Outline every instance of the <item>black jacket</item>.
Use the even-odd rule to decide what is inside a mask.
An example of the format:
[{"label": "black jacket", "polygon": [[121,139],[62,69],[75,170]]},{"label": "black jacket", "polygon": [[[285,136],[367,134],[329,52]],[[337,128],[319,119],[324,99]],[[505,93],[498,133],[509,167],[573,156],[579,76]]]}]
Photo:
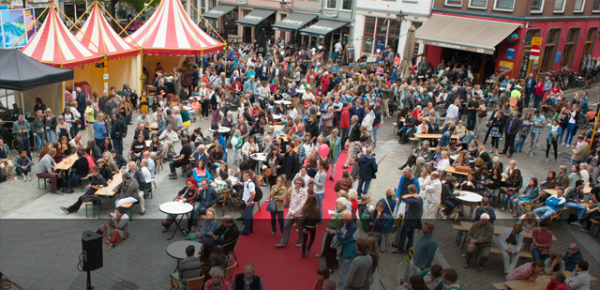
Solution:
[{"label": "black jacket", "polygon": [[126,134],[124,122],[123,122],[119,119],[118,119],[112,123],[110,135],[111,135],[111,139],[115,140],[116,139],[120,139],[124,138],[125,134]]},{"label": "black jacket", "polygon": [[[287,152],[283,157],[283,164],[282,169],[284,170],[283,173],[289,178],[294,177],[299,170],[299,162],[298,155],[294,152],[292,151],[290,156]],[[285,165],[288,157],[289,155],[291,159],[290,162],[287,167],[287,169]]]},{"label": "black jacket", "polygon": [[312,123],[307,121],[306,132],[310,133],[313,138],[318,137],[319,135],[319,129],[317,121],[313,121]]},{"label": "black jacket", "polygon": [[[509,135],[515,135],[520,131],[522,124],[522,120],[521,118],[513,119],[515,118],[506,120],[505,126],[507,131],[506,133]],[[512,120],[512,124],[511,126],[511,122]]]},{"label": "black jacket", "polygon": [[[244,274],[245,273],[240,273],[235,276],[234,282],[233,280],[233,285],[235,285],[235,289],[245,289]],[[262,280],[259,276],[255,275],[254,276],[249,286],[249,290],[260,290],[261,288]]]},{"label": "black jacket", "polygon": [[[240,235],[239,229],[238,228],[236,224],[234,224],[226,231],[227,228],[223,225],[219,226],[218,228],[213,231],[213,233],[217,238],[214,242],[218,245],[224,245],[232,242],[237,239]],[[223,248],[221,249],[223,253],[227,253],[231,249],[227,248]],[[230,246],[234,248],[235,245]]]},{"label": "black jacket", "polygon": [[361,134],[360,129],[360,125],[361,124],[357,123],[352,127],[352,131],[350,133],[349,141],[353,142],[355,141],[359,141],[360,139]]},{"label": "black jacket", "polygon": [[[282,155],[278,154],[275,159],[274,165],[275,169],[277,165],[278,165],[282,166],[278,169],[276,169],[277,175],[278,176],[284,174],[284,159]],[[269,154],[265,160],[264,163],[268,168],[270,168],[269,163],[270,158],[271,160],[271,154]]]}]

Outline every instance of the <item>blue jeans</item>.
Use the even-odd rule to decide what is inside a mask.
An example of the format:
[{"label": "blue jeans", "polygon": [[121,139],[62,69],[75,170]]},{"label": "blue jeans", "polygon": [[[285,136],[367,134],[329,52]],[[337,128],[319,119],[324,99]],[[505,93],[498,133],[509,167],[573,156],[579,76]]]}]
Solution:
[{"label": "blue jeans", "polygon": [[[365,180],[361,178],[359,178],[358,184],[357,193],[359,197],[363,195],[364,194],[368,194],[368,192],[371,180]],[[364,183],[364,187],[363,185]]]},{"label": "blue jeans", "polygon": [[502,209],[503,208],[507,208],[507,202],[509,207],[512,211],[513,207],[513,199],[519,194],[515,193],[512,197],[510,197],[506,194],[504,194],[503,203]]},{"label": "blue jeans", "polygon": [[534,95],[534,104],[533,108],[538,108],[541,102],[542,96],[543,95]]},{"label": "blue jeans", "polygon": [[375,148],[377,144],[377,140],[378,132],[379,127],[373,126],[373,139],[374,146]]},{"label": "blue jeans", "polygon": [[339,265],[339,282],[337,290],[342,290],[346,280],[348,277],[349,272],[352,261],[351,259],[340,258]]},{"label": "blue jeans", "polygon": [[31,166],[28,166],[26,170],[23,170],[22,167],[19,166],[15,164],[15,170],[17,174],[17,175],[21,175],[28,174],[31,172]]},{"label": "blue jeans", "polygon": [[26,150],[27,154],[27,155],[29,158],[29,159],[33,160],[31,156],[31,151],[30,140],[29,139],[25,139],[21,140],[18,140],[19,146],[19,151]]},{"label": "blue jeans", "polygon": [[467,129],[469,130],[473,130],[475,126],[476,118],[476,116],[472,116],[468,115],[467,118]]},{"label": "blue jeans", "polygon": [[73,187],[71,186],[79,184],[79,179],[86,176],[81,176],[74,172],[72,172],[69,181],[69,187]]},{"label": "blue jeans", "polygon": [[189,236],[189,235],[185,237],[184,240],[189,240],[197,242],[201,242],[202,240],[202,238],[197,238],[191,239]]},{"label": "blue jeans", "polygon": [[36,134],[35,136],[37,151],[38,155],[39,154],[44,145],[44,135],[43,133],[41,134]]},{"label": "blue jeans", "polygon": [[[398,244],[398,252],[402,254],[404,251],[408,252],[408,250],[413,247],[412,246],[414,238],[414,232],[417,225],[417,220],[410,219],[406,219],[403,224],[400,232],[400,236]],[[405,246],[405,242],[408,237],[408,241]]]},{"label": "blue jeans", "polygon": [[[130,155],[131,161],[132,161],[136,162],[138,158],[138,157],[135,156],[134,153],[130,153]],[[143,155],[140,155],[139,159],[143,158]]]},{"label": "blue jeans", "polygon": [[113,147],[115,150],[117,154],[117,155],[122,156],[123,148],[123,139],[121,138],[116,138],[112,140],[113,142]]},{"label": "blue jeans", "polygon": [[[525,95],[524,104],[525,107],[528,107],[530,102],[530,98],[532,93],[531,91],[525,91]],[[536,106],[535,108],[537,108]]]},{"label": "blue jeans", "polygon": [[577,160],[571,159],[571,168],[572,166],[572,165],[577,164],[579,165],[583,160]]},{"label": "blue jeans", "polygon": [[542,220],[549,218],[554,214],[554,210],[551,208],[547,206],[543,206],[536,209],[533,212]]},{"label": "blue jeans", "polygon": [[244,228],[243,232],[246,233],[250,232],[251,230],[253,233],[253,212],[254,204],[253,202],[250,206],[246,206],[244,209],[243,213],[244,223]]},{"label": "blue jeans", "polygon": [[188,224],[189,228],[190,227],[192,226],[190,225],[197,226],[198,222],[198,216],[204,215],[205,214],[208,207],[203,204],[199,203],[196,203],[194,206],[193,210],[190,217],[190,221]]},{"label": "blue jeans", "polygon": [[323,193],[315,193],[316,198],[317,196],[317,200],[320,210],[319,215],[319,219],[318,224],[321,225],[322,223],[322,201],[324,197],[325,192],[321,192]]},{"label": "blue jeans", "polygon": [[76,136],[78,132],[78,125],[74,122],[69,124],[72,126],[70,126],[70,130],[71,138],[75,138],[73,137]]},{"label": "blue jeans", "polygon": [[538,261],[540,260],[544,261],[550,257],[547,255],[542,256],[540,250],[536,248],[532,248],[531,251],[531,253],[533,257],[534,261]]},{"label": "blue jeans", "polygon": [[48,130],[45,132],[46,138],[46,142],[54,144],[56,141],[56,132],[52,130]]},{"label": "blue jeans", "polygon": [[576,132],[576,123],[569,123],[567,127],[567,131],[565,139],[565,143],[570,145]]},{"label": "blue jeans", "polygon": [[514,151],[522,151],[524,145],[527,138],[527,135],[523,136],[521,135],[518,140],[515,146]]},{"label": "blue jeans", "polygon": [[580,204],[573,202],[566,202],[565,206],[568,208],[572,208],[578,210],[578,220],[582,219],[582,218],[585,213],[586,208]]},{"label": "blue jeans", "polygon": [[281,233],[283,233],[284,227],[284,211],[277,211],[275,212],[270,212],[271,216],[271,220],[272,230],[274,232],[276,232],[277,219],[278,219]]}]

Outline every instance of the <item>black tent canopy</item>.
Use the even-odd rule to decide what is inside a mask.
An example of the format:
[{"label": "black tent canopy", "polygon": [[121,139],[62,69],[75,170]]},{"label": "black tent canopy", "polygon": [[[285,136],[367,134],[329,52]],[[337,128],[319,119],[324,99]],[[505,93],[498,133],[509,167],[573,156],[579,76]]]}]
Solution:
[{"label": "black tent canopy", "polygon": [[20,50],[14,49],[0,49],[0,75],[0,88],[18,91],[23,91],[39,87],[50,84],[74,79],[74,73],[72,69],[63,69],[50,66],[42,63],[24,54]]}]

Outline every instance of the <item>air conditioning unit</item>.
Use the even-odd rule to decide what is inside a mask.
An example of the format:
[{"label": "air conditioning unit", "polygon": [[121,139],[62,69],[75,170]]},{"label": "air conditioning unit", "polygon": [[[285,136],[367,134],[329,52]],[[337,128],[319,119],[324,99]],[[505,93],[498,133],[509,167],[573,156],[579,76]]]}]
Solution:
[{"label": "air conditioning unit", "polygon": [[327,11],[326,14],[327,17],[329,17],[333,18],[338,16],[338,12],[336,11]]}]

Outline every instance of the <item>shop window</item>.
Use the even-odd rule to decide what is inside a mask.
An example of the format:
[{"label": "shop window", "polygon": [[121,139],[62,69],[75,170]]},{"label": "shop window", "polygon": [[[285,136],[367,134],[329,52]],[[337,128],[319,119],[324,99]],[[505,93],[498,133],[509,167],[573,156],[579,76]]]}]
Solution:
[{"label": "shop window", "polygon": [[523,79],[527,77],[531,73],[535,73],[536,68],[539,61],[535,60],[531,60],[531,55],[530,51],[531,47],[531,41],[533,37],[538,37],[541,30],[535,29],[531,29],[527,31],[524,42],[523,51],[519,72],[519,77]]},{"label": "shop window", "polygon": [[362,52],[369,54],[375,54],[380,53],[388,46],[392,47],[393,51],[397,51],[398,45],[398,41],[400,34],[400,22],[396,21],[395,19],[383,18],[365,17],[365,27],[364,32]]},{"label": "shop window", "polygon": [[480,9],[486,9],[487,7],[487,0],[470,0],[469,3],[469,8]]},{"label": "shop window", "polygon": [[377,19],[373,17],[365,17],[365,26],[362,51],[365,53],[371,54],[373,49],[373,46],[375,30]]},{"label": "shop window", "polygon": [[532,3],[531,9],[531,13],[542,13],[543,8],[545,0],[533,0]]},{"label": "shop window", "polygon": [[540,31],[538,30],[528,30],[525,37],[524,44],[526,46],[531,45],[532,38],[538,36]]},{"label": "shop window", "polygon": [[336,7],[336,1],[338,0],[327,0],[327,8],[335,9]]},{"label": "shop window", "polygon": [[445,0],[445,6],[462,7],[462,0]]},{"label": "shop window", "polygon": [[584,8],[585,4],[585,0],[575,0],[574,13],[583,13]]},{"label": "shop window", "polygon": [[548,34],[547,40],[543,52],[542,61],[540,67],[540,72],[546,72],[550,71],[554,62],[554,56],[556,44],[560,33],[560,29],[552,29]]},{"label": "shop window", "polygon": [[494,6],[494,10],[509,11],[513,11],[514,7],[514,4],[515,0],[495,0]]},{"label": "shop window", "polygon": [[563,0],[555,0],[553,11],[555,13],[564,13],[565,3],[567,1]]},{"label": "shop window", "polygon": [[347,10],[352,10],[352,0],[342,0],[342,9]]},{"label": "shop window", "polygon": [[565,46],[562,57],[561,64],[562,67],[570,66],[571,65],[574,52],[576,46],[576,42],[579,35],[579,28],[573,28],[571,29],[570,29],[567,36],[567,40]]},{"label": "shop window", "polygon": [[[598,31],[598,27],[594,27],[589,29],[585,40],[582,56],[582,60],[583,62],[583,58],[587,55],[590,55],[593,48],[594,40]],[[581,63],[580,66],[581,68]]]}]

